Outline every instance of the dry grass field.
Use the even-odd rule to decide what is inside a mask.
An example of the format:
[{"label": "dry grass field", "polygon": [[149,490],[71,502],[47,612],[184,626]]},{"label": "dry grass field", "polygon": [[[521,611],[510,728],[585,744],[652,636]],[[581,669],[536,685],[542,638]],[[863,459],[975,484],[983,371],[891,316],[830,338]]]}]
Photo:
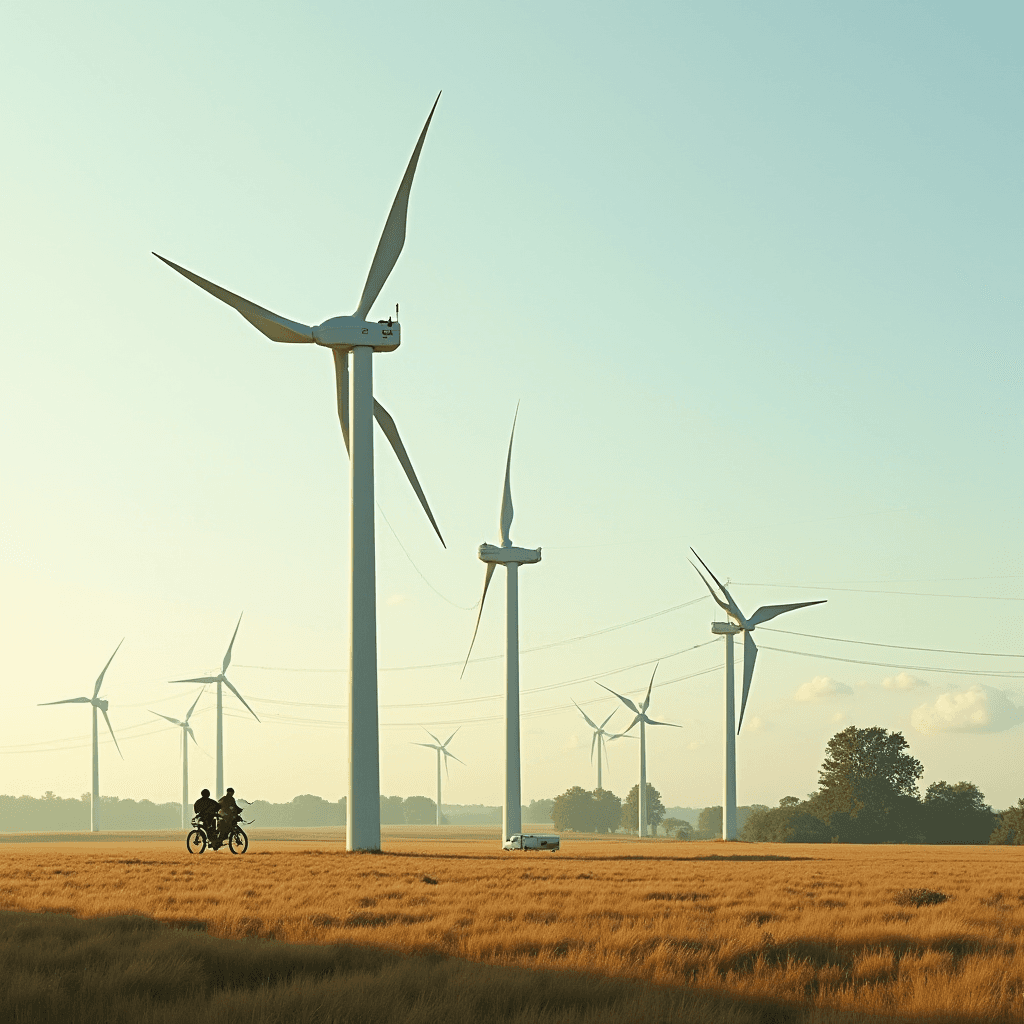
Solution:
[{"label": "dry grass field", "polygon": [[[0,843],[0,910],[34,913],[3,916],[2,935],[35,926],[34,938],[6,945],[0,976],[25,976],[23,993],[0,1007],[8,1020],[34,1021],[47,978],[24,957],[35,941],[49,950],[114,949],[162,948],[131,969],[140,978],[134,1019],[164,1020],[146,979],[159,989],[169,964],[230,962],[248,979],[253,971],[237,966],[247,957],[260,959],[265,1002],[287,981],[310,1004],[284,1011],[242,1006],[238,992],[229,999],[244,1020],[559,1021],[645,1020],[770,1021],[909,1020],[1022,1021],[1024,1008],[1024,849],[1008,847],[816,846],[660,842],[610,838],[566,838],[561,853],[501,853],[496,843],[444,830],[395,830],[382,854],[348,855],[323,836],[292,844],[253,829],[249,853],[237,858],[224,851],[191,857],[182,843]],[[342,997],[343,978],[359,977],[358,993],[380,990],[370,1010],[349,1017],[351,993]],[[41,911],[118,921],[84,923],[37,914]],[[80,951],[71,967],[50,966],[72,980],[83,969]],[[45,938],[40,921],[51,929],[98,928]],[[115,1020],[116,1016],[78,1016],[65,1006],[63,1020]]]}]

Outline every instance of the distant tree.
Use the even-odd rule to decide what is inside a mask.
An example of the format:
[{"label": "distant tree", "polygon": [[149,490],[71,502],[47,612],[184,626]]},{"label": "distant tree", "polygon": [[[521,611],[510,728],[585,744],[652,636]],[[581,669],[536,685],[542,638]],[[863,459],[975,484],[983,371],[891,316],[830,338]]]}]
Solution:
[{"label": "distant tree", "polygon": [[614,832],[620,826],[621,818],[622,800],[612,792],[602,789],[595,789],[592,794],[593,800],[592,815],[593,813],[592,825],[593,831],[599,833],[607,833]]},{"label": "distant tree", "polygon": [[592,793],[579,786],[574,786],[553,799],[551,811],[551,820],[558,831],[594,832],[594,801]]},{"label": "distant tree", "polygon": [[694,838],[702,840],[722,838],[722,805],[705,807],[700,813]]},{"label": "distant tree", "polygon": [[991,844],[1024,846],[1024,798],[1020,798],[1016,805],[1001,813],[989,840]]},{"label": "distant tree", "polygon": [[380,816],[381,824],[395,825],[396,824],[405,824],[406,821],[403,804],[403,799],[399,796],[380,796]]},{"label": "distant tree", "polygon": [[[635,785],[630,791],[622,805],[620,816],[621,827],[632,832],[638,831],[639,817],[639,785]],[[665,808],[659,792],[648,781],[646,792],[646,817],[649,828],[656,834],[658,825],[665,815]]]},{"label": "distant tree", "polygon": [[551,809],[554,802],[554,798],[544,798],[546,799],[531,800],[526,812],[525,820],[532,822],[543,822],[552,821],[551,814]]},{"label": "distant tree", "polygon": [[425,796],[410,796],[404,800],[403,805],[404,820],[406,824],[436,824],[437,818],[437,807],[435,801]]},{"label": "distant tree", "polygon": [[683,824],[683,819],[679,819],[674,817],[666,817],[661,821],[660,825],[665,831],[666,836],[672,835],[674,831],[678,829]]},{"label": "distant tree", "polygon": [[753,808],[740,833],[741,840],[748,842],[782,842],[815,843],[827,842],[831,839],[828,825],[813,813],[808,805],[792,797],[783,797],[778,808],[757,807]]},{"label": "distant tree", "polygon": [[675,838],[680,840],[689,841],[694,837],[695,831],[691,823],[687,820],[683,819],[673,833]]},{"label": "distant tree", "polygon": [[819,776],[820,787],[818,795],[810,802],[812,810],[828,824],[833,836],[844,842],[880,842],[913,839],[919,834],[919,803],[917,784],[923,772],[922,764],[907,752],[909,746],[901,733],[888,731],[881,727],[859,728],[851,726],[830,739]]},{"label": "distant tree", "polygon": [[998,816],[985,802],[984,794],[973,784],[964,781],[953,785],[941,781],[928,785],[922,808],[922,824],[926,842],[934,844],[960,843],[967,844],[978,844],[987,843],[997,823]]}]

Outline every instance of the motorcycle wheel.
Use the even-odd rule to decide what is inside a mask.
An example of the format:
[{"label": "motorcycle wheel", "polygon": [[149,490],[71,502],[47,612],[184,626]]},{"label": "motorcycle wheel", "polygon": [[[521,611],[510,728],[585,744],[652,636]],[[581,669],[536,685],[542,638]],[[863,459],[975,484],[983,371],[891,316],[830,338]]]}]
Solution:
[{"label": "motorcycle wheel", "polygon": [[248,838],[245,832],[240,828],[236,828],[231,834],[229,838],[229,847],[232,854],[242,854],[246,852],[248,845]]},{"label": "motorcycle wheel", "polygon": [[205,834],[198,829],[194,829],[188,835],[186,842],[187,847],[190,853],[197,854],[202,854],[205,850],[207,846],[207,840]]}]

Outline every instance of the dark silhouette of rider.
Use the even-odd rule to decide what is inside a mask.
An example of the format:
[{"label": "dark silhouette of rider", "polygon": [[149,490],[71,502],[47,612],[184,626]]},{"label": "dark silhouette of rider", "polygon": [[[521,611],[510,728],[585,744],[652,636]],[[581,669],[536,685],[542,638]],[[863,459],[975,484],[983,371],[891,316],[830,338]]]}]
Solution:
[{"label": "dark silhouette of rider", "polygon": [[225,794],[218,802],[218,814],[220,827],[218,837],[219,843],[225,842],[237,822],[241,817],[242,812],[234,797],[234,788],[228,787]]},{"label": "dark silhouette of rider", "polygon": [[200,798],[194,803],[194,812],[200,818],[200,822],[211,841],[216,839],[216,829],[215,816],[220,808],[219,803],[211,798],[209,789],[202,789]]}]

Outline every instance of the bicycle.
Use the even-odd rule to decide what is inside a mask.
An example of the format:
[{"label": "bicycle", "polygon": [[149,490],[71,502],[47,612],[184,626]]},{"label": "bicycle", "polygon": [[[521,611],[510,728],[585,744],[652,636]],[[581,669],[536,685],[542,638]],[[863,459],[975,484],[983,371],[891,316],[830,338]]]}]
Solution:
[{"label": "bicycle", "polygon": [[[203,854],[208,847],[213,847],[213,842],[206,828],[197,814],[192,820],[193,829],[189,833],[186,840],[187,848],[191,854]],[[232,854],[242,854],[246,852],[248,847],[248,837],[237,820],[227,838],[227,844]],[[245,824],[251,824],[254,822],[238,819]]]}]

